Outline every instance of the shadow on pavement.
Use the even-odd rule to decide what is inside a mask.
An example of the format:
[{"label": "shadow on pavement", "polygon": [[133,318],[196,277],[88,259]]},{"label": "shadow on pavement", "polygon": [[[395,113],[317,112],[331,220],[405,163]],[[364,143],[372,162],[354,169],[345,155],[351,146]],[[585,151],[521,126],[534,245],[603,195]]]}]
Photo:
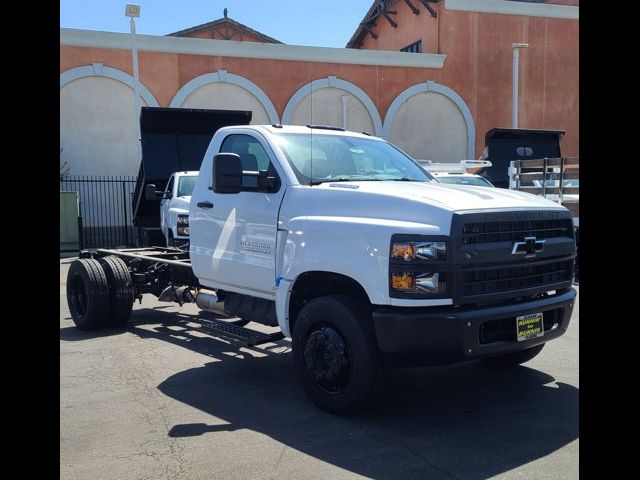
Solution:
[{"label": "shadow on pavement", "polygon": [[[135,311],[127,330],[142,338],[153,338],[171,343],[211,357],[215,361],[173,375],[157,386],[164,394],[227,422],[224,426],[189,423],[172,425],[167,434],[172,437],[190,437],[246,429],[265,434],[291,448],[343,469],[372,478],[484,479],[516,468],[552,453],[578,438],[578,389],[537,370],[521,366],[509,371],[497,371],[485,368],[478,362],[434,368],[420,368],[389,371],[386,390],[367,409],[351,417],[339,417],[321,411],[307,400],[294,374],[290,350],[278,352],[262,347],[241,350],[237,342],[199,334],[187,322],[195,316],[158,309],[140,309]],[[68,340],[91,338],[92,334],[72,328],[61,329],[61,339]],[[92,336],[113,334],[108,329]],[[287,347],[291,344],[284,339],[277,345]]]}]

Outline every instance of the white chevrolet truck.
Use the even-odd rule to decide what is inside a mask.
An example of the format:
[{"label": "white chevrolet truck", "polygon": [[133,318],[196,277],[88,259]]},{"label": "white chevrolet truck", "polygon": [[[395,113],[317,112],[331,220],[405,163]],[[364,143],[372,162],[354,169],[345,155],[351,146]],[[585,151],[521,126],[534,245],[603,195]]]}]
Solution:
[{"label": "white chevrolet truck", "polygon": [[164,191],[161,195],[160,210],[160,214],[161,230],[165,238],[166,246],[176,246],[186,244],[189,240],[189,206],[193,189],[198,175],[198,171],[185,171],[183,172],[175,172],[171,176]]},{"label": "white chevrolet truck", "polygon": [[[364,404],[379,387],[384,368],[412,365],[438,365],[479,359],[490,365],[509,366],[527,362],[541,351],[545,343],[562,335],[568,327],[577,292],[572,287],[575,256],[574,232],[570,212],[558,204],[530,194],[508,190],[440,184],[403,152],[385,140],[328,126],[229,126],[215,132],[203,160],[189,206],[190,251],[168,247],[87,251],[69,266],[66,297],[77,328],[94,329],[107,325],[124,325],[130,318],[133,300],[147,294],[178,303],[195,302],[201,310],[223,312],[236,319],[198,320],[206,328],[254,345],[291,337],[293,363],[305,392],[319,407],[335,413],[349,413]],[[266,334],[251,327],[252,322],[279,328],[276,333]]]}]

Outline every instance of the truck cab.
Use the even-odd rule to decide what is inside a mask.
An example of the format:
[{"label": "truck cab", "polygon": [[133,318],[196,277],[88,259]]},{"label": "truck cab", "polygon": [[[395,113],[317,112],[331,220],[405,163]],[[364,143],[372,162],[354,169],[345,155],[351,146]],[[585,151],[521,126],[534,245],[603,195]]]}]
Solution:
[{"label": "truck cab", "polygon": [[185,171],[183,172],[176,172],[172,174],[162,195],[162,199],[160,203],[160,217],[161,229],[167,246],[180,246],[186,244],[189,239],[189,204],[191,199],[191,195],[198,175],[198,171]]}]

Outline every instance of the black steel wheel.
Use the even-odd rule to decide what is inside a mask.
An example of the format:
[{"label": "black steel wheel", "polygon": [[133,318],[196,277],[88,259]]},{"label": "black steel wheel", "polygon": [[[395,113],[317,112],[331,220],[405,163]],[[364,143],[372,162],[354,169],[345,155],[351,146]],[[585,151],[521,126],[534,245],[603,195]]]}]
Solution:
[{"label": "black steel wheel", "polygon": [[308,337],[304,345],[304,362],[307,375],[315,387],[329,394],[343,394],[351,379],[352,371],[352,355],[347,343],[338,331],[330,326],[317,325]]},{"label": "black steel wheel", "polygon": [[80,259],[72,262],[68,271],[66,287],[67,293],[67,301],[72,318],[76,327],[82,330],[94,330],[107,324],[109,304],[109,288],[104,270],[99,262],[93,259]]},{"label": "black steel wheel", "polygon": [[500,356],[483,359],[483,363],[488,366],[498,368],[504,368],[515,367],[532,359],[540,353],[545,344],[541,344],[530,348]]},{"label": "black steel wheel", "polygon": [[106,275],[109,288],[109,307],[107,323],[113,326],[123,326],[129,321],[131,314],[135,294],[131,277],[127,265],[121,258],[114,256],[108,256],[100,259],[99,261],[103,268]]},{"label": "black steel wheel", "polygon": [[368,310],[365,306],[346,296],[331,295],[311,300],[302,308],[295,322],[292,341],[294,364],[299,378],[306,393],[313,402],[321,408],[333,413],[346,414],[353,412],[367,403],[375,392],[382,379],[382,369]]}]

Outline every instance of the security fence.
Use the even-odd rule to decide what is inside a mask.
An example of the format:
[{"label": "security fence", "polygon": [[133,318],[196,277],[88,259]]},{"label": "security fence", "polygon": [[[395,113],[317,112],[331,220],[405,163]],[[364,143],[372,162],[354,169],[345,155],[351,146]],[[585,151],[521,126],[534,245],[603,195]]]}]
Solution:
[{"label": "security fence", "polygon": [[133,188],[135,188],[136,178],[129,176],[66,176],[60,179],[60,191],[78,191],[80,208],[79,228],[80,240],[80,248],[109,248],[131,246],[135,246],[137,242],[136,231],[132,223],[131,205]]}]

